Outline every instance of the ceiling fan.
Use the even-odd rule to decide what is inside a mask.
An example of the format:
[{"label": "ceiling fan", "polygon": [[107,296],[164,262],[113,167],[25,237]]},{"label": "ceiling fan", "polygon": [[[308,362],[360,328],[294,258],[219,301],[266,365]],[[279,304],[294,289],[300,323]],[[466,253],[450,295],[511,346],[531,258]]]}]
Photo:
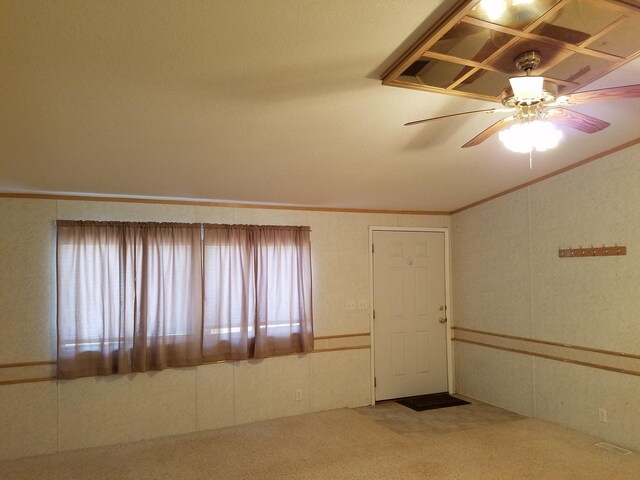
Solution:
[{"label": "ceiling fan", "polygon": [[555,147],[563,134],[554,125],[569,127],[589,134],[601,131],[609,126],[609,122],[566,108],[574,105],[619,99],[640,98],[640,84],[601,89],[563,95],[559,95],[557,85],[541,76],[532,76],[531,72],[537,68],[541,60],[541,54],[536,51],[527,51],[517,56],[514,60],[516,68],[526,75],[509,78],[510,87],[505,88],[501,95],[501,101],[505,108],[492,108],[458,113],[409,122],[405,126],[415,125],[446,118],[476,114],[507,113],[512,114],[495,123],[464,144],[462,149],[478,145],[496,133],[505,146],[512,151],[531,154],[533,150],[542,151]]}]

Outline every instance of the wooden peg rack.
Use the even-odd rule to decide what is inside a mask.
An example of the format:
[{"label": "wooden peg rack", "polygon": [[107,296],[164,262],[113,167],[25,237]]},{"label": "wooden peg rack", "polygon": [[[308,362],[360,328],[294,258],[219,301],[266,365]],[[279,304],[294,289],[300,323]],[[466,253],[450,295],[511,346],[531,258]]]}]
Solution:
[{"label": "wooden peg rack", "polygon": [[617,256],[626,255],[626,246],[619,246],[604,246],[600,247],[560,249],[558,251],[558,256],[561,258],[594,257],[599,256]]}]

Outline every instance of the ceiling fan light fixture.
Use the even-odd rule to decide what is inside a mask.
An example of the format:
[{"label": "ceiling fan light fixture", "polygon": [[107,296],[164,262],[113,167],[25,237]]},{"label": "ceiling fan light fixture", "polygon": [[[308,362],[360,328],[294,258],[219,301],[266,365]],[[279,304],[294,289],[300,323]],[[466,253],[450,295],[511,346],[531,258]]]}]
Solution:
[{"label": "ceiling fan light fixture", "polygon": [[481,0],[480,4],[480,8],[486,13],[490,20],[496,20],[500,18],[504,13],[507,9],[507,4],[506,0]]},{"label": "ceiling fan light fixture", "polygon": [[485,13],[490,20],[494,21],[500,19],[506,11],[514,7],[519,7],[523,5],[533,4],[534,0],[481,0],[479,6]]},{"label": "ceiling fan light fixture", "polygon": [[544,82],[544,77],[540,76],[521,76],[519,77],[511,77],[509,80],[514,96],[519,103],[526,103],[530,104],[539,102],[544,96],[543,88]]},{"label": "ceiling fan light fixture", "polygon": [[544,120],[537,119],[532,121],[523,118],[523,121],[515,124],[509,128],[499,132],[499,139],[507,149],[517,153],[530,153],[534,150],[539,151],[545,151],[556,147],[562,137],[562,133],[559,129],[555,128],[551,122]]}]

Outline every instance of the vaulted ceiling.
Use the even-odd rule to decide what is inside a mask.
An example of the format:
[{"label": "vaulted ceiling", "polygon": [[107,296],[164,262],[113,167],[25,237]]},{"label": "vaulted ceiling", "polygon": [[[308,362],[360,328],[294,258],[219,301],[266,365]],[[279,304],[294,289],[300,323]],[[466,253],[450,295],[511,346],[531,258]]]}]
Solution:
[{"label": "vaulted ceiling", "polygon": [[[465,142],[498,119],[490,116],[462,117],[406,128],[402,124],[417,119],[497,106],[485,101],[381,85],[380,78],[393,62],[457,3],[428,0],[263,0],[243,1],[149,0],[77,1],[3,0],[0,4],[0,192],[72,193],[181,198],[348,208],[449,211],[537,178],[637,138],[640,99],[575,106],[575,110],[611,122],[610,128],[592,135],[567,129],[558,149],[534,154],[533,170],[529,169],[529,156],[506,151],[495,136],[476,147],[460,149]],[[590,84],[585,89],[640,83],[640,61],[635,60]]]}]

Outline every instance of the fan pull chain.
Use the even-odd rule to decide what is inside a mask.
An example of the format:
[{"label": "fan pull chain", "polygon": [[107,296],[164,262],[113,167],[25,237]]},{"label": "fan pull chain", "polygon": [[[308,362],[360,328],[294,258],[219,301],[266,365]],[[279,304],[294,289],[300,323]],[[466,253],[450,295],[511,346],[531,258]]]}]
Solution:
[{"label": "fan pull chain", "polygon": [[[531,107],[532,106],[528,105],[529,109],[527,113],[526,120],[527,123],[530,127],[531,123]],[[529,150],[529,165],[531,171],[532,169],[532,157],[533,145],[530,145]],[[527,70],[527,74],[528,76],[528,72]]]}]

